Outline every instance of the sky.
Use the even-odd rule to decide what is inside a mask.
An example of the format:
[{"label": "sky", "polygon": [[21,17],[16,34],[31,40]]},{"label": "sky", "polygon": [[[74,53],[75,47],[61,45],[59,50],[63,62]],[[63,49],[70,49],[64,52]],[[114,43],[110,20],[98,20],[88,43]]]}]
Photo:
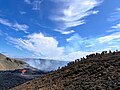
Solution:
[{"label": "sky", "polygon": [[80,58],[91,53],[99,52],[109,50],[120,50],[120,0],[0,0],[0,53],[3,53],[11,57],[28,58],[35,58],[50,59],[59,60],[72,61],[76,59]]}]

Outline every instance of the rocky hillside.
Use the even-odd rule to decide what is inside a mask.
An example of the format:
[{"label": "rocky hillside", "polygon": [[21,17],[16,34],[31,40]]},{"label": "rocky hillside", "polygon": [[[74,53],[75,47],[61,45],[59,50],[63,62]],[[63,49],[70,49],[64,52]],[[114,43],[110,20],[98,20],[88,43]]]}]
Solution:
[{"label": "rocky hillside", "polygon": [[113,52],[109,51],[111,52],[108,53],[105,51],[100,54],[99,53],[88,55],[84,58],[78,59],[73,62],[71,62],[66,66],[51,73],[46,75],[41,76],[33,80],[27,82],[23,84],[13,88],[10,90],[120,90],[120,53],[119,51]]},{"label": "rocky hillside", "polygon": [[32,80],[32,78],[28,78],[21,75],[22,74],[15,73],[12,71],[0,71],[0,90],[7,90],[11,88],[26,82],[30,80]]},{"label": "rocky hillside", "polygon": [[[0,90],[7,90],[21,84],[33,79],[39,76],[50,72],[46,72],[38,70],[34,70],[27,68],[25,68],[23,69],[10,70],[4,71],[0,71]],[[21,71],[23,70],[26,70],[27,72],[23,74],[22,73]]]},{"label": "rocky hillside", "polygon": [[0,70],[12,70],[24,68],[30,67],[28,64],[23,61],[18,60],[9,58],[10,57],[7,57],[4,55],[0,53]]}]

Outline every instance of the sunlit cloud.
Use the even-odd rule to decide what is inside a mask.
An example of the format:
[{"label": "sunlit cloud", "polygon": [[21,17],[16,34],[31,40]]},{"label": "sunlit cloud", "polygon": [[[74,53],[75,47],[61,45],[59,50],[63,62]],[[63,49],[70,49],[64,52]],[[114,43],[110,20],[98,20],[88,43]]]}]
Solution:
[{"label": "sunlit cloud", "polygon": [[14,44],[15,46],[19,46],[20,48],[25,49],[35,54],[37,55],[35,56],[41,56],[41,58],[52,59],[60,59],[61,55],[62,56],[64,49],[63,47],[59,47],[58,44],[58,42],[55,38],[51,37],[45,36],[41,33],[35,33],[30,35],[29,35],[25,38],[27,39],[16,38],[8,37],[10,38],[10,42]]}]

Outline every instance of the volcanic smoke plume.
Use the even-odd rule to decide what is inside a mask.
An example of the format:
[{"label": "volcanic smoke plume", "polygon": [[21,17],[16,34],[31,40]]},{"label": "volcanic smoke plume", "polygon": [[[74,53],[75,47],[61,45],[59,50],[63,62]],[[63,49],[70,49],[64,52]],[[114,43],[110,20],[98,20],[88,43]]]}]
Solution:
[{"label": "volcanic smoke plume", "polygon": [[60,67],[67,65],[68,61],[60,61],[56,60],[42,59],[35,59],[27,58],[23,60],[31,66],[39,69],[43,71],[49,71],[58,69]]}]

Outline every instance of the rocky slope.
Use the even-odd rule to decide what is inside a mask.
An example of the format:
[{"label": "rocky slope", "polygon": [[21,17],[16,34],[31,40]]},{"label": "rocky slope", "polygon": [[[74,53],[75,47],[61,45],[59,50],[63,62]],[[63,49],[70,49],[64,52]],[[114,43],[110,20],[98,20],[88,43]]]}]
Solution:
[{"label": "rocky slope", "polygon": [[75,60],[75,62],[70,62],[67,66],[57,70],[49,74],[41,76],[33,80],[27,82],[23,84],[13,88],[10,90],[120,90],[120,52],[119,51],[115,52],[111,52],[107,53],[108,52],[103,52],[100,54],[98,53],[85,56],[88,58],[83,58]]},{"label": "rocky slope", "polygon": [[24,68],[30,67],[29,68],[31,67],[26,63],[23,61],[18,60],[9,58],[10,57],[7,57],[4,55],[0,53],[0,70],[12,70]]},{"label": "rocky slope", "polygon": [[33,70],[28,68],[25,68],[23,69],[28,71],[24,74],[21,73],[22,69],[13,70],[5,71],[0,71],[0,90],[7,90],[21,84],[33,79],[41,75],[48,73],[48,72],[41,71],[37,70]]},{"label": "rocky slope", "polygon": [[7,90],[11,88],[26,82],[32,79],[33,78],[27,78],[23,76],[20,74],[16,73],[12,73],[12,71],[0,71],[0,90]]},{"label": "rocky slope", "polygon": [[[30,66],[26,63],[23,61],[18,60],[9,58],[2,54],[0,54],[0,90],[7,90],[21,84],[33,79],[41,75],[48,73],[49,72],[42,71],[37,69]],[[22,75],[22,70],[26,70],[27,71],[23,74]]]}]

